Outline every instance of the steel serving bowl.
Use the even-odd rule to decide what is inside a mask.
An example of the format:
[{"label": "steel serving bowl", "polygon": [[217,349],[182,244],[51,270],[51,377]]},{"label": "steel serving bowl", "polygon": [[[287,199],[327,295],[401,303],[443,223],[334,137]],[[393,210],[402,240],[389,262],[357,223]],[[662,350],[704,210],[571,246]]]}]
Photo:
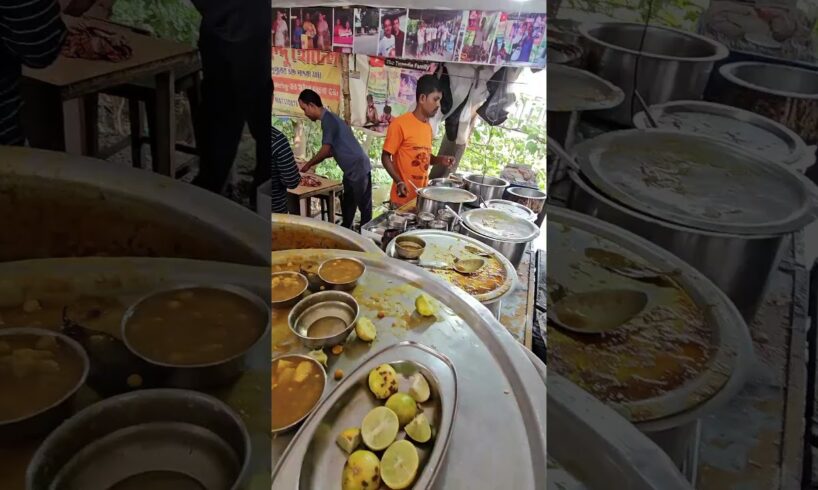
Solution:
[{"label": "steel serving bowl", "polygon": [[[69,337],[51,330],[36,328],[15,328],[0,328],[0,341],[3,337],[16,336],[35,336],[39,337],[46,336],[54,337],[65,346],[72,350],[81,361],[83,367],[81,375],[74,386],[57,401],[30,414],[11,420],[0,420],[0,440],[14,440],[46,434],[60,424],[70,413],[70,406],[77,391],[84,385],[90,371],[90,360],[84,348],[78,343]],[[25,394],[17,394],[16,396],[25,396]]]},{"label": "steel serving bowl", "polygon": [[359,260],[351,258],[343,258],[342,260],[355,263],[361,267],[361,273],[354,279],[346,282],[338,283],[327,280],[323,272],[328,263],[337,259],[329,259],[320,264],[318,270],[318,275],[322,282],[330,289],[342,291],[351,291],[356,287],[361,277],[363,277],[366,272],[366,267],[364,263]]},{"label": "steel serving bowl", "polygon": [[[161,288],[150,292],[141,297],[128,307],[121,320],[120,332],[122,340],[129,351],[152,366],[156,367],[160,378],[166,386],[177,388],[195,389],[213,387],[224,385],[233,381],[245,370],[248,356],[256,349],[265,346],[261,339],[268,338],[271,326],[269,299],[265,301],[255,294],[243,288],[228,284],[180,284]],[[188,365],[182,365],[158,361],[147,357],[135,349],[129,341],[128,328],[128,323],[140,304],[157,295],[169,292],[191,288],[214,289],[224,291],[241,297],[249,301],[264,314],[266,320],[261,332],[255,342],[242,352],[216,362]]]},{"label": "steel serving bowl", "polygon": [[[398,236],[395,240],[395,251],[399,258],[412,260],[417,259],[423,254],[427,243],[421,238],[413,236]],[[417,244],[421,248],[415,249],[402,245],[407,242]]]},{"label": "steel serving bowl", "polygon": [[[324,291],[309,295],[293,307],[288,316],[288,324],[291,331],[301,342],[305,346],[311,349],[318,349],[339,344],[344,341],[354,328],[360,316],[360,308],[357,301],[350,294],[340,291]],[[334,335],[326,337],[311,337],[306,334],[311,325],[303,325],[302,316],[310,310],[327,302],[339,302],[351,307],[353,314],[353,318],[342,331]]]},{"label": "steel serving bowl", "polygon": [[[322,364],[315,359],[307,355],[299,354],[284,354],[274,357],[271,361],[271,365],[280,359],[289,358],[299,358],[299,359],[312,362],[316,366],[317,366],[322,376],[322,393],[326,388],[328,379],[326,370]],[[270,430],[272,435],[287,433],[298,427],[321,403],[323,398],[323,393],[322,396],[317,399],[315,403],[302,417],[290,424],[282,427]]]},{"label": "steel serving bowl", "polygon": [[515,201],[503,199],[496,199],[492,200],[486,201],[486,207],[494,209],[498,209],[506,211],[513,215],[526,219],[533,222],[537,220],[537,215],[528,207]]},{"label": "steel serving bowl", "polygon": [[[464,177],[465,189],[481,197],[483,201],[495,199],[501,199],[505,190],[509,187],[510,183],[506,180],[501,178],[477,174],[469,174]],[[477,201],[471,201],[476,206],[480,203]]]},{"label": "steel serving bowl", "polygon": [[[505,211],[485,208],[477,208],[464,213],[462,217],[460,232],[485,244],[497,251],[509,260],[514,268],[519,267],[528,245],[538,237],[542,231],[536,224],[526,219],[517,217]],[[499,227],[493,225],[501,222],[505,223],[512,232],[508,233],[501,232]]]},{"label": "steel serving bowl", "polygon": [[228,406],[216,398],[194,391],[171,389],[140,390],[112,397],[87,407],[68,420],[48,436],[33,456],[26,473],[26,490],[39,490],[57,488],[82,488],[86,490],[108,490],[144,477],[141,488],[151,488],[148,478],[159,475],[186,483],[185,488],[216,488],[236,490],[246,485],[251,449],[249,434],[240,417]]},{"label": "steel serving bowl", "polygon": [[[638,23],[610,22],[582,24],[579,28],[585,53],[584,58],[587,69],[612,83],[624,91],[625,97],[623,103],[614,108],[599,112],[599,116],[622,125],[629,126],[638,106],[633,95],[636,87],[649,105],[680,99],[701,99],[715,63],[727,57],[730,52],[724,45],[706,37],[682,30],[655,26],[646,26]],[[638,48],[645,32],[641,54]],[[683,77],[678,73],[686,73]]]},{"label": "steel serving bowl", "polygon": [[308,288],[310,284],[310,282],[305,274],[289,271],[282,271],[280,272],[275,272],[271,274],[271,281],[276,278],[294,277],[302,282],[303,286],[298,293],[289,298],[283,300],[273,301],[271,299],[271,308],[284,308],[292,306],[297,303]]},{"label": "steel serving bowl", "polygon": [[467,189],[455,187],[425,187],[418,190],[416,202],[416,209],[417,213],[428,212],[436,216],[439,210],[444,209],[448,206],[458,213],[462,208],[463,204],[469,204],[477,201],[477,197]]}]

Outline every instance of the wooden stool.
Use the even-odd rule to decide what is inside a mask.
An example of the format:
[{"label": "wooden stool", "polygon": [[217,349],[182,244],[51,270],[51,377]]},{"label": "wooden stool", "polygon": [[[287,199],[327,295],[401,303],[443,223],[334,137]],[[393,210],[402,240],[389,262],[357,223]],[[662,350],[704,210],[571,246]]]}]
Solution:
[{"label": "wooden stool", "polygon": [[[154,79],[147,79],[138,82],[117,86],[102,92],[109,95],[122,97],[128,100],[131,131],[130,139],[131,145],[132,166],[139,168],[143,168],[142,155],[142,145],[147,142],[150,146],[152,162],[156,162],[155,153],[155,140],[156,92]],[[177,94],[185,93],[189,100],[196,147],[180,143],[175,144],[176,151],[192,155],[198,155],[199,130],[198,115],[201,96],[201,66],[199,62],[175,73],[175,90]],[[148,136],[143,136],[142,111],[144,105],[147,118]],[[189,170],[189,166],[184,165],[177,169],[176,177],[183,175]]]}]

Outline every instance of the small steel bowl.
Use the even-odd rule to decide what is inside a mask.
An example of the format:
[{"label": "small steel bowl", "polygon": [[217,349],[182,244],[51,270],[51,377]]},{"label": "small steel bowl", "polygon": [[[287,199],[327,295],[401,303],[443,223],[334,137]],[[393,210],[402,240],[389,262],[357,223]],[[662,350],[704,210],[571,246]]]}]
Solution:
[{"label": "small steel bowl", "polygon": [[[399,258],[411,260],[417,259],[422,255],[425,250],[426,244],[425,240],[418,237],[412,236],[402,237],[400,236],[395,239],[395,252]],[[420,249],[409,248],[402,245],[407,242],[416,244],[420,246]]]},{"label": "small steel bowl", "polygon": [[[74,386],[57,401],[33,413],[12,420],[0,420],[0,440],[16,440],[43,435],[49,432],[59,425],[70,413],[71,403],[77,391],[84,385],[90,370],[90,360],[84,348],[78,343],[69,337],[51,330],[36,328],[5,328],[0,330],[0,341],[3,337],[18,336],[48,336],[55,337],[64,345],[70,348],[79,358],[83,366],[81,375]],[[26,393],[17,393],[17,397],[24,397]]]},{"label": "small steel bowl", "polygon": [[[318,273],[319,277],[326,285],[328,289],[343,291],[351,291],[357,286],[359,279],[366,273],[366,267],[364,263],[358,259],[346,257],[334,258],[326,260],[319,266]],[[361,273],[354,280],[342,283],[337,283],[327,280],[324,274],[324,268],[330,261],[340,260],[353,262],[361,266]]]},{"label": "small steel bowl", "polygon": [[297,272],[283,271],[281,272],[275,272],[271,274],[271,280],[277,277],[283,278],[286,277],[294,277],[301,281],[303,286],[298,293],[291,297],[283,300],[271,301],[271,308],[286,308],[292,306],[297,303],[308,288],[309,284],[308,278],[304,274]]},{"label": "small steel bowl", "polygon": [[[360,309],[358,303],[350,294],[339,291],[323,291],[306,297],[293,307],[288,317],[288,325],[293,334],[308,348],[317,349],[336,345],[343,342],[354,328],[360,315]],[[341,303],[350,307],[353,313],[353,317],[344,330],[334,335],[327,337],[309,337],[307,333],[311,325],[320,318],[320,307],[326,303]],[[309,318],[303,317],[308,314]]]},{"label": "small steel bowl", "polygon": [[[319,368],[321,373],[323,376],[323,390],[326,390],[328,378],[325,368],[321,363],[309,356],[300,354],[284,354],[271,359],[271,365],[279,359],[288,358],[296,358],[313,362]],[[322,396],[318,398],[312,408],[311,408],[300,418],[294,422],[286,426],[276,429],[271,430],[271,434],[281,434],[289,432],[298,427],[320,404],[323,399],[323,391]],[[275,403],[273,400],[273,407],[275,407]]]},{"label": "small steel bowl", "polygon": [[310,261],[306,263],[300,265],[301,273],[307,278],[308,284],[308,289],[314,292],[318,291],[322,285],[324,285],[323,281],[319,278],[318,273],[318,268],[320,263]]},{"label": "small steel bowl", "polygon": [[[196,488],[216,488],[236,490],[247,484],[251,447],[248,431],[241,419],[231,408],[216,398],[194,391],[170,389],[153,389],[132,392],[106,399],[83,409],[52,432],[38,448],[26,470],[26,490],[41,490],[47,488],[82,488],[87,490],[108,489],[159,473],[190,483],[197,482]],[[144,482],[139,488],[152,488]]]},{"label": "small steel bowl", "polygon": [[[155,290],[141,297],[128,307],[123,316],[120,326],[120,333],[123,342],[130,352],[157,369],[159,378],[165,386],[176,388],[196,389],[217,387],[231,383],[245,370],[247,359],[254,350],[265,345],[262,339],[268,338],[271,326],[270,317],[270,309],[267,302],[248,290],[230,284],[181,284]],[[266,317],[266,322],[257,340],[244,351],[222,360],[216,362],[190,365],[181,365],[157,361],[146,357],[132,347],[128,339],[127,324],[141,303],[156,295],[168,292],[192,288],[216,289],[236,294],[248,300],[262,311]]]}]

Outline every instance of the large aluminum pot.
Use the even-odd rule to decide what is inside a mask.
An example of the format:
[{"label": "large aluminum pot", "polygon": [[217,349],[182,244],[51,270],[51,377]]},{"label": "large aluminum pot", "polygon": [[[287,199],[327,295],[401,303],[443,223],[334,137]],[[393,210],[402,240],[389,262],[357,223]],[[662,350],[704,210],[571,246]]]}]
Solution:
[{"label": "large aluminum pot", "polygon": [[463,184],[461,181],[448,178],[437,178],[428,180],[427,186],[432,187],[446,187],[463,188]]},{"label": "large aluminum pot", "polygon": [[715,62],[727,57],[729,51],[724,45],[703,36],[680,30],[634,23],[611,22],[602,24],[590,23],[581,25],[579,29],[585,54],[586,68],[622,89],[625,94],[624,102],[615,108],[600,112],[599,116],[625,126],[631,126],[633,114],[640,109],[634,98],[634,88],[638,88],[640,93],[649,105],[680,99],[701,99]]},{"label": "large aluminum pot", "polygon": [[417,213],[428,212],[437,215],[437,211],[447,208],[447,206],[457,213],[459,213],[463,205],[475,202],[478,198],[472,193],[467,190],[451,187],[435,186],[437,187],[426,187],[419,189],[417,193],[416,208]]},{"label": "large aluminum pot", "polygon": [[[498,177],[494,177],[478,174],[467,174],[464,178],[465,189],[481,197],[484,202],[493,199],[501,199],[506,189],[510,185],[509,181]],[[469,203],[476,206],[480,204],[476,200]]]},{"label": "large aluminum pot", "polygon": [[506,199],[521,204],[529,209],[537,215],[539,215],[545,205],[546,199],[546,193],[537,189],[535,189],[524,187],[510,187],[507,191],[507,195]]},{"label": "large aluminum pot", "polygon": [[527,219],[514,216],[502,210],[483,208],[477,208],[463,213],[460,230],[462,234],[474,238],[496,250],[510,261],[514,268],[518,267],[529,244],[537,238],[542,231],[537,225]]},{"label": "large aluminum pot", "polygon": [[777,234],[767,235],[744,235],[706,231],[674,224],[638,212],[622,205],[604,196],[572,169],[568,172],[574,185],[568,200],[568,207],[618,226],[639,235],[673,253],[703,273],[726,293],[747,320],[751,320],[766,290],[768,277],[779,263],[783,249],[782,244],[786,235]]},{"label": "large aluminum pot", "polygon": [[718,70],[719,76],[714,82],[710,97],[715,101],[749,110],[767,117],[784,125],[796,133],[809,145],[818,143],[818,72],[779,64],[756,62],[739,62],[722,65]]}]

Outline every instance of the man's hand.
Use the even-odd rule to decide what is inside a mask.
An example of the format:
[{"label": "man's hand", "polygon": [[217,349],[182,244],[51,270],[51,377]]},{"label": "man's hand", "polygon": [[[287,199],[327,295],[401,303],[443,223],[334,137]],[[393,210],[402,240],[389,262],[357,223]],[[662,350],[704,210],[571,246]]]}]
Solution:
[{"label": "man's hand", "polygon": [[405,182],[401,181],[396,184],[396,188],[398,196],[401,197],[405,197],[409,194],[408,193],[407,187]]},{"label": "man's hand", "polygon": [[449,167],[454,164],[455,160],[455,157],[451,156],[439,155],[437,158],[438,163],[444,166],[445,167]]},{"label": "man's hand", "polygon": [[313,167],[307,162],[302,165],[299,170],[302,173],[307,173],[312,171]]}]

